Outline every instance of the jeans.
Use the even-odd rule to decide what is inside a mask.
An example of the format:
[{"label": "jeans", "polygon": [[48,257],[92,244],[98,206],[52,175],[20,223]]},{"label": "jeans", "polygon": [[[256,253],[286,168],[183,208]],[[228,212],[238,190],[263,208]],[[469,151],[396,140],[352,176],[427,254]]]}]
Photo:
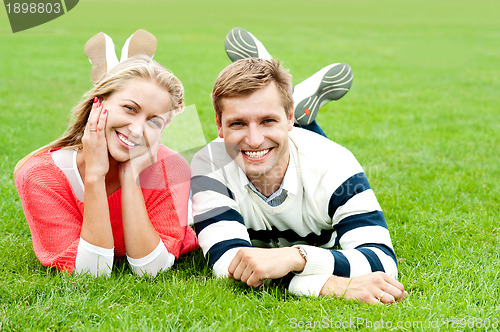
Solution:
[{"label": "jeans", "polygon": [[327,136],[315,120],[314,121],[307,125],[305,125],[295,124],[295,126],[311,131],[321,135],[325,137],[327,137]]}]

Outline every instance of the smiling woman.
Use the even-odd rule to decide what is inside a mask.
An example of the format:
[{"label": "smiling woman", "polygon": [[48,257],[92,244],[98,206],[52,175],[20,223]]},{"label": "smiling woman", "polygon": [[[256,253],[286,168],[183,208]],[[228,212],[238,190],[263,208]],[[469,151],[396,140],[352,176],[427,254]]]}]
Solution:
[{"label": "smiling woman", "polygon": [[139,155],[143,155],[147,153],[145,150],[150,148],[150,142],[154,142],[159,141],[162,130],[170,120],[171,97],[168,91],[152,81],[145,79],[134,79],[127,81],[121,90],[117,91],[102,101],[102,107],[109,111],[105,129],[106,138],[110,155],[119,162],[123,162],[130,158],[130,154]]},{"label": "smiling woman", "polygon": [[176,114],[183,110],[183,88],[180,81],[170,72],[147,56],[135,56],[118,64],[104,76],[73,110],[76,120],[61,138],[33,152],[18,163],[15,170],[15,181],[32,236],[35,253],[42,264],[64,270],[95,275],[110,275],[114,258],[126,255],[132,270],[139,275],[154,275],[171,267],[177,257],[197,247],[197,241],[193,231],[187,224],[190,177],[189,165],[181,156],[160,144],[161,134]]}]

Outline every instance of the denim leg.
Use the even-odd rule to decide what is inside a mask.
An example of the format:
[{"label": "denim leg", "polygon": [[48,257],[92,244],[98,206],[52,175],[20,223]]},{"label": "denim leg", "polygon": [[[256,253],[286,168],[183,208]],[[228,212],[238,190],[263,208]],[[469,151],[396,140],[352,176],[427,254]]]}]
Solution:
[{"label": "denim leg", "polygon": [[305,125],[295,124],[295,126],[311,131],[321,135],[325,137],[327,137],[327,136],[315,120],[309,124]]}]

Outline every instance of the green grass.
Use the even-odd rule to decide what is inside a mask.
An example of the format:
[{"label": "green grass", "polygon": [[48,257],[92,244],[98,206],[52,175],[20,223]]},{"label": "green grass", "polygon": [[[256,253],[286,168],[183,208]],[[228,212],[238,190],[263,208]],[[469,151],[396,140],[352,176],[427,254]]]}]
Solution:
[{"label": "green grass", "polygon": [[[262,330],[316,329],[355,322],[361,330],[406,323],[406,330],[431,328],[452,329],[479,327],[480,322],[500,325],[500,247],[499,243],[500,115],[498,109],[500,36],[499,3],[493,0],[459,1],[446,0],[409,2],[391,0],[371,1],[201,1],[106,1],[82,0],[71,12],[51,22],[13,35],[3,8],[0,13],[0,330]],[[158,36],[158,48],[155,59],[173,70],[185,85],[187,104],[196,106],[206,140],[217,135],[209,96],[216,74],[230,62],[223,50],[224,35],[235,25],[253,32],[292,72],[295,84],[332,62],[348,62],[356,75],[350,92],[340,101],[330,103],[321,110],[318,119],[328,136],[351,150],[364,167],[388,221],[399,264],[399,278],[411,296],[401,304],[375,307],[333,298],[297,298],[276,287],[253,290],[230,280],[214,280],[199,251],[180,259],[172,270],[153,279],[135,277],[126,265],[118,265],[110,278],[95,279],[64,274],[42,267],[33,253],[30,235],[12,179],[13,165],[27,153],[61,135],[67,124],[69,111],[91,85],[89,64],[82,47],[93,34],[103,30],[114,39],[118,51],[132,31],[143,27]]]}]

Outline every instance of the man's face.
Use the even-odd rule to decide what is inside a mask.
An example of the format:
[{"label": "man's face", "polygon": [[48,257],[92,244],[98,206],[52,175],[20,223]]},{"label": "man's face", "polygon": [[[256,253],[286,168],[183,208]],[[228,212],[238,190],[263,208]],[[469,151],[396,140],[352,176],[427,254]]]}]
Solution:
[{"label": "man's face", "polygon": [[271,84],[249,95],[222,99],[222,108],[221,119],[217,119],[218,135],[224,139],[226,150],[257,188],[260,180],[262,184],[280,184],[286,171],[289,159],[288,132],[293,128],[293,109],[287,118],[281,96],[275,84]]}]

